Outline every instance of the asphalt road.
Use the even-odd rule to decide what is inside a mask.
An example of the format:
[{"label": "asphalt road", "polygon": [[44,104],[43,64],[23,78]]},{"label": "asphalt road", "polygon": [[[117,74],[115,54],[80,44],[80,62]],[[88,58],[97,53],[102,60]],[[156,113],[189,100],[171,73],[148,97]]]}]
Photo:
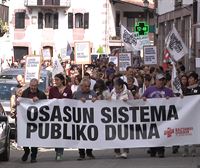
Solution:
[{"label": "asphalt road", "polygon": [[151,158],[147,153],[145,148],[139,149],[131,149],[129,155],[127,159],[116,159],[114,156],[113,150],[94,150],[94,154],[96,158],[95,160],[91,160],[77,161],[78,154],[78,150],[65,150],[64,152],[63,161],[55,161],[55,153],[53,149],[40,149],[37,159],[37,163],[30,163],[30,159],[26,162],[21,162],[21,156],[23,155],[23,151],[12,148],[11,153],[10,162],[0,162],[0,168],[80,168],[137,168],[197,168],[200,164],[200,150],[198,149],[197,157],[182,157],[182,153],[183,149],[181,148],[178,154],[172,154],[171,148],[167,148],[165,158]]}]

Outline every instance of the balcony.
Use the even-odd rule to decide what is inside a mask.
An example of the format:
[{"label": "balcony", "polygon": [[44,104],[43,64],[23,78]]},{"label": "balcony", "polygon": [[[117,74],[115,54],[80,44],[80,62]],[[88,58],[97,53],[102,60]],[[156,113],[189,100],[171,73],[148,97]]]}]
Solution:
[{"label": "balcony", "polygon": [[33,7],[48,8],[69,8],[71,5],[71,0],[24,0],[24,5],[27,7]]}]

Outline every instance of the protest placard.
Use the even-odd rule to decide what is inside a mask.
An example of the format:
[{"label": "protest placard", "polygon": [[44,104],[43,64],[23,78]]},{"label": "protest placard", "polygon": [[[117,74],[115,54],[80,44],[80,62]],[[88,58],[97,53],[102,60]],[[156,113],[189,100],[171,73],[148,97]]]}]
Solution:
[{"label": "protest placard", "polygon": [[75,53],[75,63],[78,64],[89,64],[91,63],[90,52],[90,42],[76,42],[74,43]]},{"label": "protest placard", "polygon": [[132,65],[132,62],[131,53],[119,53],[118,63],[119,61],[118,66],[119,64],[119,71],[126,71],[126,69],[127,67]]},{"label": "protest placard", "polygon": [[143,51],[144,50],[143,54],[144,60],[144,64],[147,65],[157,65],[158,61],[157,63],[157,51],[156,46],[144,46],[144,47]]},{"label": "protest placard", "polygon": [[29,83],[31,79],[35,78],[39,80],[40,78],[41,61],[41,56],[37,55],[30,55],[26,56],[25,72],[25,83]]}]

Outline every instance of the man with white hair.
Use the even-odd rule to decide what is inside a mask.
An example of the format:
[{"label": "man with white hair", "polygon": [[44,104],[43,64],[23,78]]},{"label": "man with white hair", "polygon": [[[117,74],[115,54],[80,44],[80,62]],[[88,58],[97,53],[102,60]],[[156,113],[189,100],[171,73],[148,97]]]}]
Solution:
[{"label": "man with white hair", "polygon": [[[87,100],[92,100],[93,102],[95,101],[97,96],[95,92],[92,90],[90,90],[90,86],[91,84],[90,79],[86,78],[83,78],[80,84],[79,90],[74,93],[73,98],[73,99],[82,100],[80,101],[85,102]],[[78,159],[76,160],[84,160],[85,158],[85,152],[87,155],[88,159],[95,159],[94,155],[92,153],[92,149],[79,149],[79,155],[80,155]]]}]

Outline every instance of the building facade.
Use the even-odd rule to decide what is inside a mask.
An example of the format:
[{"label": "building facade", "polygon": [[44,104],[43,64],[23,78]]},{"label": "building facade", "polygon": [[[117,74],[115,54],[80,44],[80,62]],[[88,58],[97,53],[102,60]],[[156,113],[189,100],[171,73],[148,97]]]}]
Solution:
[{"label": "building facade", "polygon": [[[39,55],[46,54],[52,56],[55,54],[62,54],[66,49],[68,42],[73,49],[74,43],[80,41],[89,41],[90,43],[91,53],[96,53],[99,48],[102,47],[105,53],[109,54],[112,49],[121,46],[120,33],[120,24],[122,24],[130,30],[133,31],[134,24],[138,20],[145,20],[147,16],[144,10],[143,0],[122,0],[118,1],[114,0],[87,0],[83,1],[77,0],[18,0],[16,4],[14,0],[10,0],[9,3],[9,25],[15,60],[21,59],[24,55],[33,54]],[[149,7],[153,8],[151,2]],[[150,18],[153,18],[149,15]]]},{"label": "building facade", "polygon": [[[8,28],[9,20],[9,9],[8,4],[6,0],[0,0],[0,67],[4,60],[5,61],[12,61],[12,56],[13,56],[12,52],[12,48],[9,36],[9,26]],[[1,71],[1,66],[0,69]]]},{"label": "building facade", "polygon": [[180,61],[184,63],[186,67],[186,70],[195,70],[195,57],[199,57],[200,53],[199,38],[200,34],[199,34],[197,26],[196,26],[199,22],[199,14],[196,12],[199,12],[199,1],[187,0],[171,0],[167,1],[161,0],[157,0],[156,2],[157,12],[157,16],[158,34],[157,38],[158,56],[160,64],[162,64],[163,57],[163,53],[165,48],[165,39],[170,30],[171,30],[173,25],[174,25],[181,36],[188,49],[189,53],[183,58]]}]

